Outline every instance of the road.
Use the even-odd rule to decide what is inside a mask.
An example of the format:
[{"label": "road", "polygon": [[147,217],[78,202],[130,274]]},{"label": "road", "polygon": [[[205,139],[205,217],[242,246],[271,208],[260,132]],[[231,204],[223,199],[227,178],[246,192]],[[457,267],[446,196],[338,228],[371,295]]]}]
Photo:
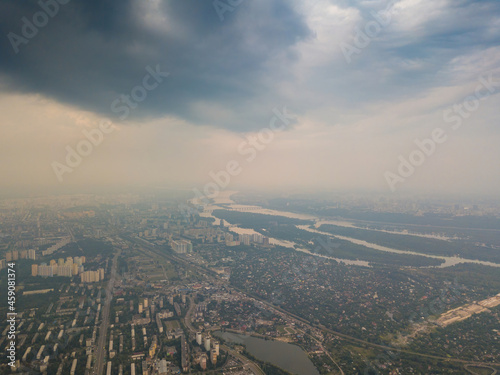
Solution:
[{"label": "road", "polygon": [[265,373],[253,362],[243,355],[223,344],[219,346],[226,351],[231,355],[237,358],[242,362],[244,367],[249,369],[255,374],[265,375]]},{"label": "road", "polygon": [[191,318],[195,305],[193,298],[190,296],[188,297],[190,304],[189,308],[185,316],[184,320],[185,324],[190,331],[195,334],[197,332],[196,331],[193,326],[192,328],[191,322]]},{"label": "road", "polygon": [[102,375],[104,370],[104,363],[106,351],[105,348],[107,336],[107,332],[109,325],[109,317],[110,305],[112,298],[112,294],[114,282],[116,277],[117,259],[120,254],[121,250],[118,250],[113,259],[112,263],[111,276],[106,288],[106,298],[103,309],[101,311],[101,318],[102,320],[99,331],[98,343],[97,348],[94,353],[95,357],[95,361],[93,370],[91,374],[98,375]]},{"label": "road", "polygon": [[481,366],[500,366],[500,363],[491,362],[491,363],[478,362],[449,357],[444,357],[410,351],[411,350],[404,350],[400,348],[387,346],[370,342],[360,339],[329,329],[324,326],[310,323],[309,321],[298,316],[253,295],[232,286],[232,288],[268,306],[269,308],[288,316],[303,324],[305,328],[313,329],[317,329],[325,333],[328,333],[335,336],[339,339],[341,339],[366,346],[399,353],[403,353],[418,357],[435,359],[447,362],[451,362]]}]

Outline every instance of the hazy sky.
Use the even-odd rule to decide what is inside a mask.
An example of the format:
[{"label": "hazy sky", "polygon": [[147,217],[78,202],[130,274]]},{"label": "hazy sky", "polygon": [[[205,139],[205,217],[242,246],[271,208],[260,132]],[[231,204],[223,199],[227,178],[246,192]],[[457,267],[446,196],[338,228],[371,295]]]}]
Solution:
[{"label": "hazy sky", "polygon": [[[228,187],[354,189],[443,192],[493,194],[500,190],[500,132],[498,128],[500,88],[500,1],[453,0],[316,0],[119,0],[69,1],[41,0],[41,4],[34,1],[1,1],[0,6],[0,189],[103,186],[174,185],[203,188],[212,179],[209,175],[229,167],[234,172]],[[83,131],[91,132],[107,119],[114,123],[101,138],[94,132],[96,145],[90,148]],[[73,159],[72,167],[67,160],[68,149],[87,154]],[[416,167],[399,168],[403,160],[411,157]],[[435,141],[421,143],[421,152],[415,141],[434,137]]]}]

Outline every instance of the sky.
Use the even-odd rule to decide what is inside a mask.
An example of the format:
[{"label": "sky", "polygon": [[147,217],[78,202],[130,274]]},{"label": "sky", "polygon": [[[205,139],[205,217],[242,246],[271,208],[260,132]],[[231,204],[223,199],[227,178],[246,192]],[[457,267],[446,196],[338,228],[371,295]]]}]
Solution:
[{"label": "sky", "polygon": [[500,3],[496,0],[307,0],[42,0],[38,1],[0,1],[0,189],[40,191],[95,187],[174,186],[197,190],[207,197],[225,189],[273,189],[370,190],[395,194],[409,192],[494,195],[500,190],[500,132],[498,127],[500,90]]}]

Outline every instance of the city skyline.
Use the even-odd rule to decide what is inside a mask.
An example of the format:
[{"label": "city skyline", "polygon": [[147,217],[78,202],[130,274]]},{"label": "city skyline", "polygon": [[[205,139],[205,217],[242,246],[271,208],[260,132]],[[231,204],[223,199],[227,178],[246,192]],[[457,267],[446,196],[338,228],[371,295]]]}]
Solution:
[{"label": "city skyline", "polygon": [[27,0],[0,2],[0,313],[1,375],[12,373],[70,375],[163,375],[186,374],[262,375],[497,374],[500,369],[500,173],[500,0]]}]

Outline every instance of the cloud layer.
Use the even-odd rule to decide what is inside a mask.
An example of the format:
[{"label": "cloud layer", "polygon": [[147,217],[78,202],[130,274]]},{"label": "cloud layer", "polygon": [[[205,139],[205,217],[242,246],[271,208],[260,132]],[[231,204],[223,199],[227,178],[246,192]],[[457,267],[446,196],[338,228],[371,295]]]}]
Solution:
[{"label": "cloud layer", "polygon": [[[0,153],[7,161],[0,170],[7,178],[3,185],[58,185],[49,164],[54,160],[64,160],[67,145],[75,146],[82,137],[82,129],[92,129],[102,117],[111,118],[117,130],[65,180],[69,184],[128,184],[141,179],[146,184],[177,183],[187,185],[206,182],[208,173],[222,168],[228,160],[240,158],[237,145],[269,124],[274,108],[287,107],[298,119],[275,138],[233,183],[248,186],[302,186],[306,187],[387,189],[384,171],[397,169],[398,156],[412,153],[415,139],[428,136],[437,127],[449,130],[450,139],[400,187],[431,191],[492,192],[500,188],[497,145],[500,138],[497,123],[499,103],[497,90],[464,120],[464,126],[454,133],[443,117],[443,111],[463,102],[489,73],[500,82],[500,3],[495,0],[306,1],[288,0],[197,1],[193,0],[115,0],[69,1],[54,8],[55,0],[0,2],[0,88],[3,110],[0,114],[3,132]],[[133,103],[126,115],[115,109],[126,104],[124,95],[136,97],[145,93],[145,97]],[[27,23],[43,23],[43,8],[53,13],[33,36]],[[153,71],[169,72],[155,80]],[[232,4],[216,9],[213,4]],[[352,48],[346,59],[346,46]]]},{"label": "cloud layer", "polygon": [[[112,102],[122,94],[129,94],[147,73],[146,67],[151,66],[170,73],[170,78],[153,92],[133,113],[134,119],[175,115],[197,123],[234,128],[251,127],[250,121],[262,118],[263,114],[249,110],[262,99],[259,95],[268,88],[272,74],[266,65],[274,56],[285,52],[299,40],[307,38],[310,32],[303,19],[283,0],[259,3],[242,3],[234,14],[227,14],[222,23],[210,1],[158,1],[128,0],[122,1],[96,0],[92,1],[73,1],[60,7],[59,12],[26,44],[20,44],[17,55],[7,38],[2,38],[1,50],[3,57],[0,68],[8,90],[37,93],[108,116],[117,115],[111,109]],[[0,34],[7,35],[11,32],[21,35],[22,16],[30,20],[41,7],[34,2],[3,2],[0,6]],[[291,61],[296,57],[291,54],[286,60]]]}]

